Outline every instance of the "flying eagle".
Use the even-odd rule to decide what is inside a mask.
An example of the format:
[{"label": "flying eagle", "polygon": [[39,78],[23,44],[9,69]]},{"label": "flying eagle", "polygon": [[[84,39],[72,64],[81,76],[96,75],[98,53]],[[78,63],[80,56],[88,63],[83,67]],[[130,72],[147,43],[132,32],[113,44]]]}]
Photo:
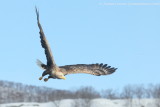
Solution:
[{"label": "flying eagle", "polygon": [[94,75],[98,76],[102,75],[106,75],[111,74],[115,72],[117,68],[116,68],[109,66],[106,64],[100,63],[102,64],[81,64],[71,65],[61,66],[57,66],[55,62],[50,48],[44,33],[41,25],[39,19],[39,13],[37,9],[36,7],[36,9],[37,21],[40,32],[39,31],[41,42],[42,47],[44,48],[47,61],[47,64],[42,63],[40,60],[37,60],[38,67],[39,65],[43,70],[44,68],[44,73],[43,71],[41,78],[40,76],[39,80],[42,80],[44,76],[48,74],[49,75],[47,79],[46,77],[44,80],[45,82],[49,80],[48,79],[52,78],[55,79],[66,79],[65,75],[72,74],[81,73],[85,73]]}]

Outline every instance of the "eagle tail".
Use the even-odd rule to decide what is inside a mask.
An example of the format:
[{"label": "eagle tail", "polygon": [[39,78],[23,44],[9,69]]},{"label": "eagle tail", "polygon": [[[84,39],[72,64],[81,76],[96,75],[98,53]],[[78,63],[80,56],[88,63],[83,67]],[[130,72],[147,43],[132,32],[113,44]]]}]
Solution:
[{"label": "eagle tail", "polygon": [[38,59],[37,60],[37,65],[44,70],[48,69],[46,68],[48,67],[44,64]]}]

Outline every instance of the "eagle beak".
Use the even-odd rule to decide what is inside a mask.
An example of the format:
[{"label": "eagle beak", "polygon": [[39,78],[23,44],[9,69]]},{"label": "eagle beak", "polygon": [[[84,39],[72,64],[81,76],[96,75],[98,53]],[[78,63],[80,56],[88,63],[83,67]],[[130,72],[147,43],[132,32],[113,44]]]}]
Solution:
[{"label": "eagle beak", "polygon": [[64,76],[60,79],[62,79],[66,80],[66,77]]}]

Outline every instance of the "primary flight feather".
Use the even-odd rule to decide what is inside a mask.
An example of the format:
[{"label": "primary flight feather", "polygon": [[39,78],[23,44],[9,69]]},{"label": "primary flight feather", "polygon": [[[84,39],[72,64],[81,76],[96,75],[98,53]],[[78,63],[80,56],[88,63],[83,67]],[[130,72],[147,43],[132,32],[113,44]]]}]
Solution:
[{"label": "primary flight feather", "polygon": [[65,75],[72,74],[81,73],[85,73],[94,75],[98,76],[102,75],[106,75],[111,74],[115,72],[117,68],[112,67],[107,65],[108,64],[81,64],[71,65],[61,66],[57,66],[55,62],[50,48],[44,33],[41,25],[39,19],[39,13],[37,9],[36,7],[36,9],[37,21],[40,32],[39,31],[41,42],[41,44],[44,49],[47,61],[47,64],[42,63],[40,60],[37,60],[38,67],[39,65],[43,70],[44,68],[44,72],[43,72],[41,77],[38,79],[41,80],[45,75],[49,75],[48,78],[45,78],[44,81],[49,81],[47,80],[51,78],[56,79],[66,79]]}]

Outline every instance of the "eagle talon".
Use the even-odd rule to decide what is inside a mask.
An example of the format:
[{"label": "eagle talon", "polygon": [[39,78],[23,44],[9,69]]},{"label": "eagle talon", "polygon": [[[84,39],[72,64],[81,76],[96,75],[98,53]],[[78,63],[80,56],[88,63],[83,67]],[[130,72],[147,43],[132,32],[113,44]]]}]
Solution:
[{"label": "eagle talon", "polygon": [[44,81],[47,82],[48,80],[48,78],[45,78]]},{"label": "eagle talon", "polygon": [[39,80],[42,80],[43,77],[40,77]]}]

